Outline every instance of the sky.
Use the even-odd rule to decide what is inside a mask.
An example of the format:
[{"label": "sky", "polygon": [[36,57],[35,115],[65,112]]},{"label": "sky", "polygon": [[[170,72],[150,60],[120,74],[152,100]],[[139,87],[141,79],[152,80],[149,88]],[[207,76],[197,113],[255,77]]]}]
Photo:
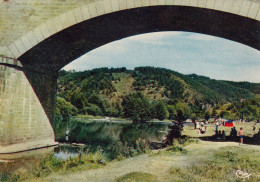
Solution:
[{"label": "sky", "polygon": [[89,52],[67,65],[62,69],[81,71],[86,70],[90,70],[94,68],[106,67],[110,68],[125,67],[128,69],[133,69],[140,66],[152,66],[170,69],[185,74],[191,74],[193,73],[209,77],[213,79],[237,81],[246,81],[260,83],[260,51],[236,42],[221,38],[202,34],[187,32],[157,32],[137,35],[112,42]]}]

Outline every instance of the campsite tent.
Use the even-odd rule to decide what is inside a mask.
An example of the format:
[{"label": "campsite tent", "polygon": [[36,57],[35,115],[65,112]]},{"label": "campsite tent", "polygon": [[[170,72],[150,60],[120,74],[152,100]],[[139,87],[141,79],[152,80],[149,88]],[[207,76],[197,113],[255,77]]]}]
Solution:
[{"label": "campsite tent", "polygon": [[231,120],[225,122],[225,127],[234,127],[233,121]]}]

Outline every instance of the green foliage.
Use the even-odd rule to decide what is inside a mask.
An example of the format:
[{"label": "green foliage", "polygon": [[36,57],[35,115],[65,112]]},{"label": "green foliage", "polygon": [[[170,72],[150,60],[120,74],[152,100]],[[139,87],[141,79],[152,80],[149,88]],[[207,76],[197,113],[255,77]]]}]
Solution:
[{"label": "green foliage", "polygon": [[210,114],[208,110],[207,112],[205,112],[204,118],[207,122],[210,118]]},{"label": "green foliage", "polygon": [[258,182],[260,178],[258,176],[260,169],[259,165],[260,160],[258,151],[252,152],[248,152],[248,150],[240,148],[230,148],[227,150],[219,151],[215,152],[213,157],[209,160],[204,161],[200,163],[192,164],[186,167],[177,167],[175,166],[169,169],[169,174],[173,177],[174,181],[192,181],[196,182],[217,181],[245,181],[244,179],[239,179],[235,174],[237,170],[241,170],[252,175],[250,177],[247,181]]},{"label": "green foliage", "polygon": [[[167,108],[169,113],[169,119],[174,119],[173,108],[177,102],[184,102],[190,105],[193,113],[195,113],[196,118],[204,118],[206,110],[200,108],[202,104],[210,104],[214,106],[218,104],[224,104],[229,102],[234,103],[239,102],[241,98],[249,99],[255,97],[255,94],[260,93],[260,85],[247,82],[235,82],[214,80],[207,77],[201,76],[195,74],[185,75],[164,68],[144,67],[138,67],[132,71],[125,68],[103,68],[80,72],[67,72],[63,70],[59,72],[58,87],[58,96],[63,98],[68,102],[75,106],[78,110],[78,114],[88,114],[87,108],[93,107],[90,104],[97,106],[102,112],[93,112],[102,115],[114,117],[118,117],[123,115],[123,109],[122,104],[123,98],[132,93],[139,91],[146,96],[150,103],[156,103],[160,100],[163,100],[163,104],[167,104]],[[259,109],[256,107],[247,107],[246,109],[234,107],[230,111],[231,117],[241,117],[238,112],[242,113],[251,120],[259,118]],[[157,117],[157,113],[151,111],[153,115],[150,117],[161,119],[168,115],[164,107],[160,107],[162,110],[161,116]],[[212,112],[212,116],[215,116],[216,112]]]},{"label": "green foliage", "polygon": [[150,67],[137,67],[139,68],[135,68],[133,76],[135,79],[135,81],[133,85],[134,86],[136,90],[141,90],[149,85],[151,85],[154,87],[165,87],[165,90],[163,94],[164,95],[169,98],[175,99],[179,98],[183,98],[184,90],[184,86],[182,82],[174,76],[180,74],[177,74],[177,73],[167,69]]},{"label": "green foliage", "polygon": [[47,158],[41,160],[36,166],[36,167],[29,171],[23,171],[18,173],[10,174],[3,175],[3,178],[0,178],[1,180],[6,181],[23,181],[26,179],[32,179],[36,178],[45,177],[55,172],[66,174],[77,171],[93,169],[95,169],[105,165],[107,163],[107,159],[105,155],[100,151],[96,151],[95,153],[87,153],[81,154],[76,157],[65,160],[58,159],[51,155]]},{"label": "green foliage", "polygon": [[163,120],[169,117],[169,113],[167,108],[163,102],[161,101],[159,101],[155,106],[154,112],[156,113],[156,117],[154,117],[160,120]]},{"label": "green foliage", "polygon": [[78,110],[77,108],[73,106],[70,102],[68,102],[64,99],[60,97],[57,97],[56,110],[56,117],[58,118],[62,118],[60,119],[64,120],[68,121],[69,120],[71,116],[75,116],[77,114]]},{"label": "green foliage", "polygon": [[178,122],[182,122],[189,118],[192,113],[192,112],[189,106],[188,105],[188,104],[181,102],[177,102],[174,107],[173,119]]},{"label": "green foliage", "polygon": [[132,119],[134,123],[143,123],[151,120],[151,105],[148,100],[142,93],[138,92],[136,93],[132,93],[124,97],[122,103],[124,115],[124,117]]},{"label": "green foliage", "polygon": [[103,116],[103,113],[99,107],[95,105],[91,104],[89,105],[91,106],[87,107],[84,108],[85,114],[88,114],[94,116]]},{"label": "green foliage", "polygon": [[212,112],[211,117],[215,118],[217,115],[217,113],[216,108],[213,108]]},{"label": "green foliage", "polygon": [[173,120],[174,119],[175,109],[173,105],[167,105],[167,107],[169,115],[168,119]]},{"label": "green foliage", "polygon": [[69,99],[74,106],[75,106],[80,110],[84,108],[87,104],[87,100],[85,96],[81,91],[82,90],[78,89],[76,90],[75,90],[69,98]]},{"label": "green foliage", "polygon": [[129,173],[120,177],[116,178],[116,182],[157,182],[157,177],[153,175],[148,173],[136,172],[131,172],[133,173]]}]

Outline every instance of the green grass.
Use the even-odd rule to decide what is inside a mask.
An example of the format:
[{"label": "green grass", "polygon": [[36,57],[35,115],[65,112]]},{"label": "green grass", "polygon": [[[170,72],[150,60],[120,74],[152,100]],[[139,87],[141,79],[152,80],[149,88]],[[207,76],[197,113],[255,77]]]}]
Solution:
[{"label": "green grass", "polygon": [[83,153],[76,157],[71,158],[65,161],[60,159],[55,158],[54,155],[50,155],[49,157],[44,159],[39,162],[33,170],[27,170],[19,172],[12,174],[8,173],[2,175],[0,171],[0,181],[6,181],[10,182],[19,181],[23,181],[26,179],[34,179],[39,178],[46,177],[53,173],[65,175],[65,174],[77,172],[82,171],[86,171],[91,169],[95,169],[101,167],[114,160],[122,160],[130,157],[134,157],[144,153],[148,153],[151,151],[146,141],[142,139],[138,139],[135,144],[135,147],[129,146],[120,142],[116,147],[110,151],[114,152],[112,157],[110,153],[106,153],[105,151],[101,152],[101,148],[94,151],[87,151],[87,153]]},{"label": "green grass", "polygon": [[178,139],[176,139],[174,140],[172,145],[165,148],[166,149],[160,150],[150,154],[150,156],[165,155],[174,153],[175,154],[180,154],[182,155],[187,154],[187,150],[184,147],[190,144],[195,143],[199,143],[199,140],[197,139],[192,138],[188,137],[185,136],[185,137]]},{"label": "green grass", "polygon": [[136,172],[131,172],[133,173],[129,173],[120,177],[116,178],[116,182],[157,182],[157,177],[154,175],[148,173]]},{"label": "green grass", "polygon": [[107,161],[106,156],[102,153],[100,151],[94,152],[96,153],[80,154],[79,156],[63,161],[65,160],[58,159],[51,155],[49,157],[42,160],[37,164],[35,168],[29,171],[24,171],[18,172],[14,174],[1,174],[0,172],[0,181],[4,182],[4,181],[8,182],[23,181],[26,179],[32,179],[36,178],[45,177],[53,173],[65,174],[86,170],[95,169],[103,166],[106,165]]},{"label": "green grass", "polygon": [[193,164],[187,167],[174,167],[170,168],[169,172],[171,181],[181,181],[204,182],[212,182],[223,181],[223,182],[243,181],[243,180],[237,177],[235,173],[239,170],[250,173],[252,174],[249,179],[244,181],[257,182],[259,182],[260,178],[260,152],[255,150],[251,150],[243,148],[231,147],[227,147],[222,149],[222,151],[218,151],[214,153],[213,158]]}]

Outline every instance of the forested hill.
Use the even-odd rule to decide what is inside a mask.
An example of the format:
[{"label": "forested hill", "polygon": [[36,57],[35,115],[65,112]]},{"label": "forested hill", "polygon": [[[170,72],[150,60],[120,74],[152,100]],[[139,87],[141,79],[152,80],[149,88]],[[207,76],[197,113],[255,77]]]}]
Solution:
[{"label": "forested hill", "polygon": [[180,101],[192,105],[210,105],[223,104],[231,102],[239,102],[241,98],[248,99],[255,97],[257,93],[260,94],[260,84],[245,82],[237,82],[216,80],[194,74],[186,75],[170,70],[162,68],[146,67],[139,67],[132,70],[127,70],[124,68],[106,68],[94,69],[90,71],[76,72],[72,72],[60,71],[60,76],[58,80],[58,96],[64,99],[63,102],[68,102],[75,106],[78,112],[84,114],[118,116],[122,111],[122,99],[131,93],[140,92],[147,97],[150,102],[154,102],[161,101],[167,104],[172,104]]}]

